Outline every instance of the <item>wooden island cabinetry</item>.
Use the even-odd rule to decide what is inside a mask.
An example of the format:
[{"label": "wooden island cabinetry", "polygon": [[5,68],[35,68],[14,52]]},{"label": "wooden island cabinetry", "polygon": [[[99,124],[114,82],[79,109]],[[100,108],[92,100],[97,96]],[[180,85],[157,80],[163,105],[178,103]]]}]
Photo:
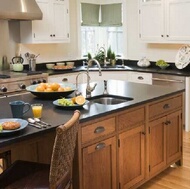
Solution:
[{"label": "wooden island cabinetry", "polygon": [[[131,105],[129,104],[120,109],[116,109],[113,111],[108,111],[101,114],[99,113],[94,116],[92,111],[90,116],[84,119],[86,110],[81,110],[81,117],[73,169],[73,189],[135,189],[137,188],[168,167],[173,163],[182,164],[182,134],[183,100],[184,96],[183,92],[173,92],[169,95],[158,96],[138,103],[138,96],[136,96],[136,103]],[[50,163],[52,150],[55,136],[55,131],[53,128],[51,131],[36,135],[21,141],[0,147],[0,154],[8,152],[10,156],[10,164],[18,159],[34,161],[45,163]],[[95,109],[102,108],[102,105],[88,103]],[[58,116],[63,115],[62,112]],[[111,107],[105,107],[108,109]]]},{"label": "wooden island cabinetry", "polygon": [[[182,111],[180,110],[182,106],[182,100],[181,96],[175,96],[177,97],[167,99],[162,101],[155,102],[149,105],[149,119],[151,120],[149,123],[149,157],[150,163],[149,167],[150,177],[154,176],[156,174],[161,171],[167,166],[171,165],[173,163],[178,161],[182,155]],[[178,163],[181,164],[180,160]]]},{"label": "wooden island cabinetry", "polygon": [[[113,113],[108,116],[98,118],[81,124],[81,128],[79,131],[78,157],[80,189],[123,189],[136,188],[138,187],[174,163],[182,164],[182,114],[183,96],[182,94],[178,94],[131,108]],[[73,188],[79,188],[78,186]]]}]

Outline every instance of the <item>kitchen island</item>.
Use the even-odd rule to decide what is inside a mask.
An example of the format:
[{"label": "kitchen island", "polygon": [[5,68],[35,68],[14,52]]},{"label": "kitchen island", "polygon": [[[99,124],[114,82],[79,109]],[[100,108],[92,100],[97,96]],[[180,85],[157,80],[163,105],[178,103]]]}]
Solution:
[{"label": "kitchen island", "polygon": [[[87,102],[81,110],[80,125],[78,136],[78,143],[74,165],[74,188],[83,189],[96,188],[109,189],[124,188],[122,189],[137,187],[168,167],[172,163],[176,162],[182,164],[182,136],[183,98],[184,89],[177,89],[173,88],[126,82],[114,80],[108,80],[108,93],[133,98],[133,100],[115,105],[104,105],[90,102]],[[31,94],[19,95],[0,99],[0,118],[4,118],[11,117],[9,102],[15,100],[22,100],[31,104],[39,102],[44,104],[43,115],[42,120],[52,124],[52,126],[44,129],[39,129],[28,126],[23,130],[10,136],[0,136],[0,153],[6,153],[12,163],[17,159],[24,159],[48,163],[50,162],[51,152],[55,134],[55,128],[69,120],[73,113],[73,110],[67,110],[54,106],[51,100],[45,100],[39,99]],[[103,94],[104,88],[103,82],[98,82],[97,87],[93,92],[92,96]],[[79,89],[85,96],[86,84],[82,84]],[[24,115],[23,120],[33,116],[31,111]]]}]

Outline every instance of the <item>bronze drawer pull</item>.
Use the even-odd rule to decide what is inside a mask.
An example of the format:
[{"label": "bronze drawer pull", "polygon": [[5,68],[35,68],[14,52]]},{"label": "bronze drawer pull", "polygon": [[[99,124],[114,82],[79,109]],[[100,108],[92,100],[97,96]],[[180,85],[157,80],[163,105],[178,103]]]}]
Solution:
[{"label": "bronze drawer pull", "polygon": [[106,129],[102,126],[97,127],[94,131],[94,133],[98,133],[96,134],[104,132],[105,130]]},{"label": "bronze drawer pull", "polygon": [[99,143],[95,148],[95,150],[99,150],[105,148],[106,146],[106,144],[104,143]]},{"label": "bronze drawer pull", "polygon": [[166,120],[165,125],[167,125],[171,124],[171,121],[167,121]]},{"label": "bronze drawer pull", "polygon": [[67,82],[68,80],[68,78],[63,78],[62,80],[63,82]]},{"label": "bronze drawer pull", "polygon": [[167,109],[170,108],[169,104],[165,104],[163,107],[163,109]]},{"label": "bronze drawer pull", "polygon": [[145,79],[141,76],[139,76],[138,78],[139,80],[143,80]]}]

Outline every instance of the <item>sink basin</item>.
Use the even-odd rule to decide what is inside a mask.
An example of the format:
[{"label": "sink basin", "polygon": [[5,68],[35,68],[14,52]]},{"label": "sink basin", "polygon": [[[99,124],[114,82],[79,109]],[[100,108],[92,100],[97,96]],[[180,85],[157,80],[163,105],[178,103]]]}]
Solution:
[{"label": "sink basin", "polygon": [[100,95],[88,98],[87,100],[89,100],[90,102],[106,105],[115,105],[129,101],[133,100],[133,98],[121,96],[113,95],[109,95],[110,94],[106,95]]}]

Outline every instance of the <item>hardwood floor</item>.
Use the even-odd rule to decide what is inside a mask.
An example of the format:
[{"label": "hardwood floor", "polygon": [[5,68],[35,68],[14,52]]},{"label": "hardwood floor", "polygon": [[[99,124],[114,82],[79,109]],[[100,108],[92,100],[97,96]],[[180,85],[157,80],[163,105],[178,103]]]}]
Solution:
[{"label": "hardwood floor", "polygon": [[139,187],[139,189],[190,189],[190,132],[184,132],[183,135],[183,166],[181,166],[174,168],[169,168],[143,185],[144,186]]}]

